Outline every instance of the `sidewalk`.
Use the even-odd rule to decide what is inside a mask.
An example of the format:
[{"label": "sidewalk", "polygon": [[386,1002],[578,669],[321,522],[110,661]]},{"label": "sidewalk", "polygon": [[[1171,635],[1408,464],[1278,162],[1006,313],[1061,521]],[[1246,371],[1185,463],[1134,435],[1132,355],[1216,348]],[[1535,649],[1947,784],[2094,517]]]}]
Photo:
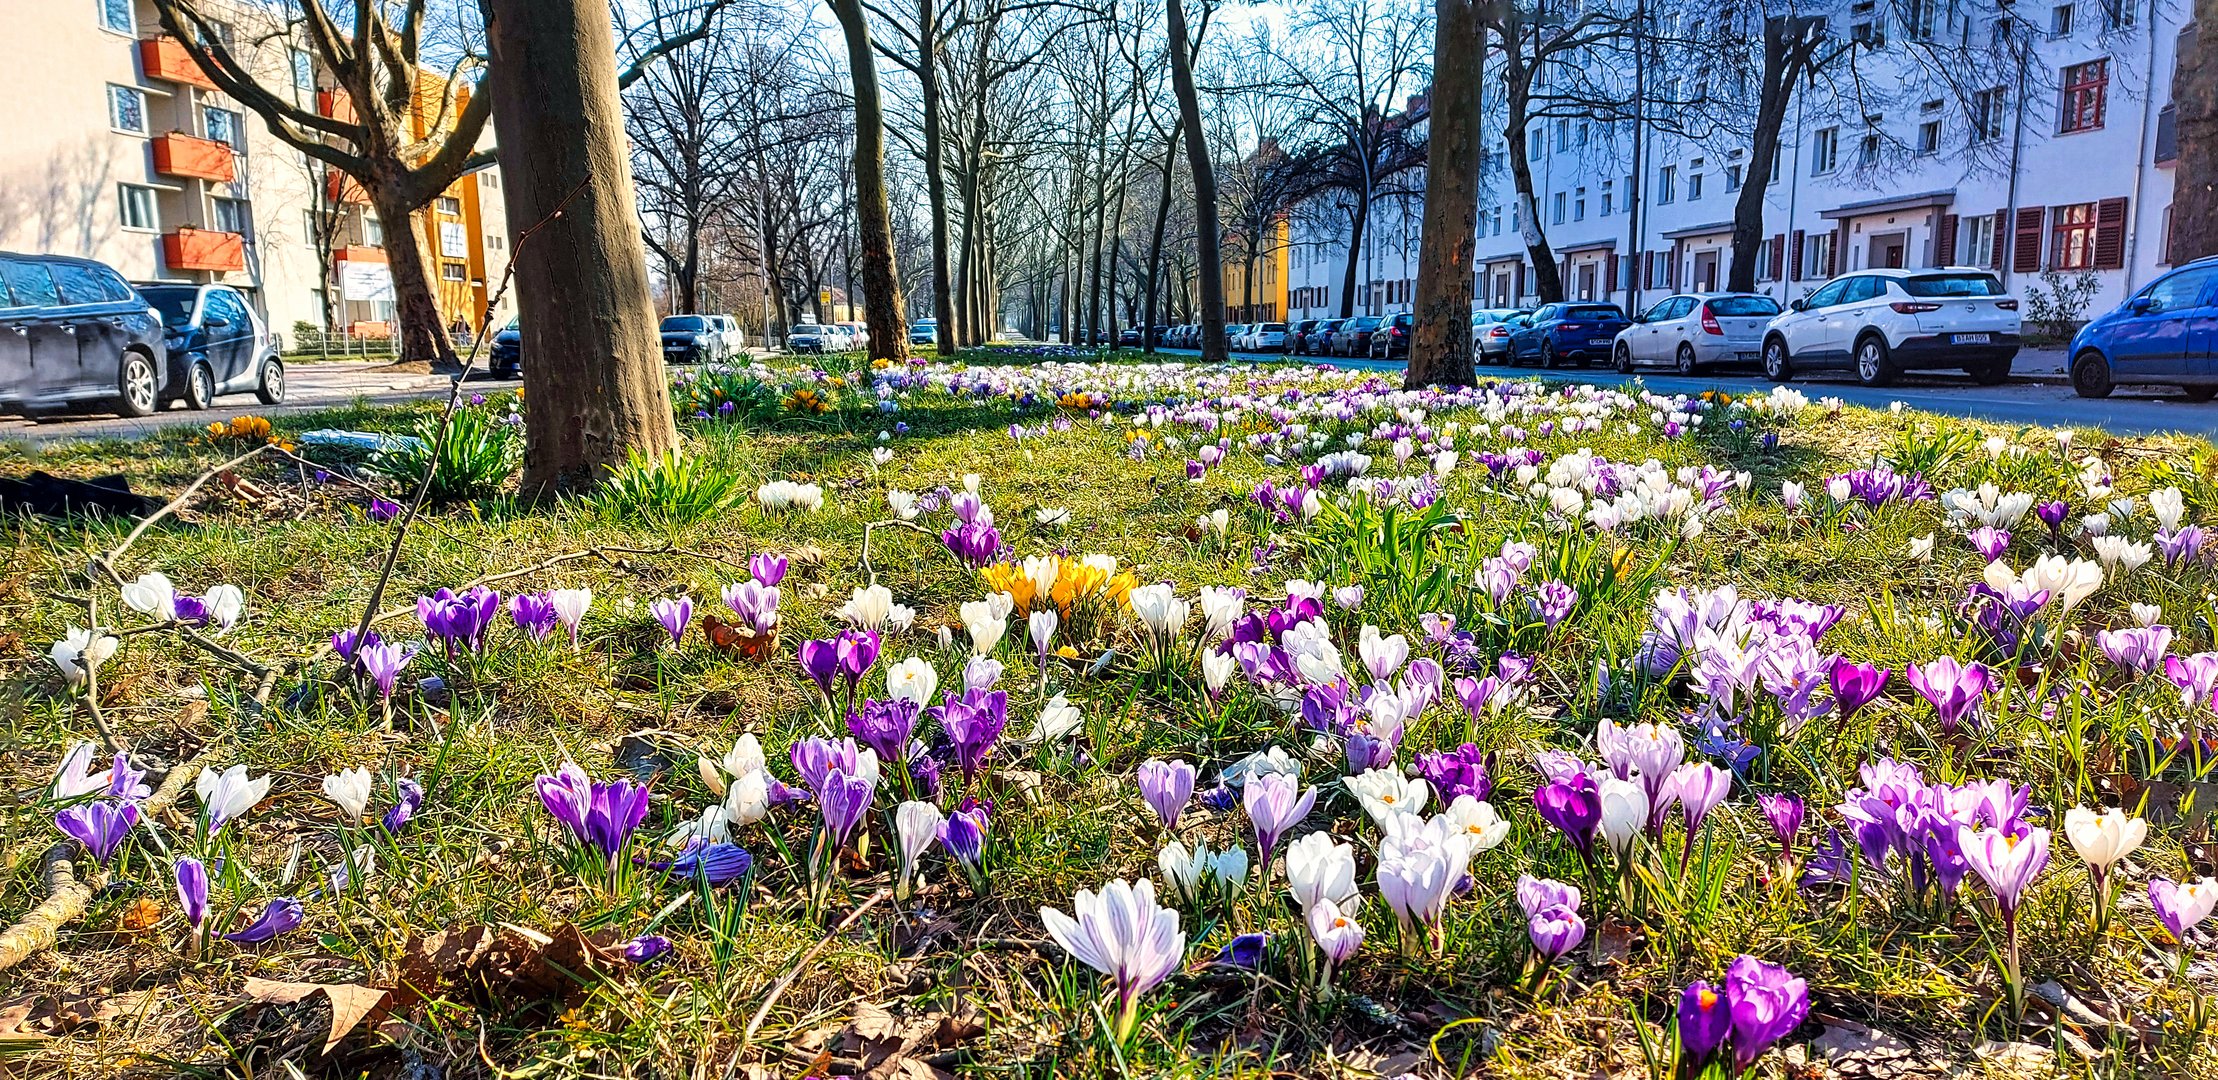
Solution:
[{"label": "sidewalk", "polygon": [[2014,358],[2011,372],[2013,381],[2052,385],[2069,385],[2065,352],[2062,348],[2045,347],[2041,348],[2023,348]]}]

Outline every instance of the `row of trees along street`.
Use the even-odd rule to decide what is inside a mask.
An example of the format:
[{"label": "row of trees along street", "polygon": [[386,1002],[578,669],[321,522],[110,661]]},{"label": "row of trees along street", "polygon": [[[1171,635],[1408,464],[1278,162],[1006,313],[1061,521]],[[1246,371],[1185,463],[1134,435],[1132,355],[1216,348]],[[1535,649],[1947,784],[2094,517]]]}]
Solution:
[{"label": "row of trees along street", "polygon": [[[411,221],[461,175],[499,163],[525,344],[530,490],[587,485],[633,450],[657,454],[675,443],[654,331],[657,310],[734,312],[773,339],[797,322],[829,320],[834,295],[869,324],[872,357],[905,357],[908,315],[935,319],[941,356],[989,340],[1006,324],[1031,336],[1083,342],[1165,322],[1199,322],[1204,359],[1225,358],[1228,311],[1254,311],[1284,245],[1338,256],[1338,314],[1352,315],[1383,207],[1419,224],[1410,386],[1472,379],[1468,316],[1482,208],[1507,198],[1542,302],[1564,297],[1535,174],[1541,134],[1563,121],[1600,132],[1589,152],[1645,177],[1642,148],[1662,136],[1713,149],[1749,179],[1774,175],[1799,111],[1863,118],[1914,114],[1938,100],[1960,110],[1997,85],[2028,102],[2053,92],[2054,73],[2028,59],[2036,31],[2014,7],[1871,0],[1853,18],[1798,0],[1624,0],[1292,0],[1264,15],[1203,0],[827,0],[827,8],[752,0],[284,0],[260,36],[219,25],[199,0],[153,0],[162,21],[216,83],[313,164],[348,177],[387,223]],[[2181,42],[2175,259],[2218,252],[2218,34]],[[419,226],[385,230],[407,357],[453,365]],[[351,109],[308,108],[264,79],[251,53],[272,43],[300,43]],[[1728,288],[1753,287],[1766,185],[1748,182],[1735,195]],[[1876,183],[1921,150],[1876,122],[1861,130],[1847,169]],[[2007,139],[1951,147],[1965,170],[2010,168]],[[442,87],[430,125],[410,123],[423,86]],[[2120,35],[2155,22],[2116,15]]]}]

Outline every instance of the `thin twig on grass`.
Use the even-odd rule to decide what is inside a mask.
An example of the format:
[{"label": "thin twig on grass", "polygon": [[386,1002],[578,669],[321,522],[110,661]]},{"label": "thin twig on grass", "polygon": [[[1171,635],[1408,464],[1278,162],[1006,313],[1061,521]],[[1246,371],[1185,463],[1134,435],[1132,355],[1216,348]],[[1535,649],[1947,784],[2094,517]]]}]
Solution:
[{"label": "thin twig on grass", "polygon": [[770,1011],[795,979],[812,964],[818,955],[873,907],[891,895],[890,889],[881,888],[851,912],[829,933],[812,945],[775,983],[745,1028],[739,1045],[725,1070],[725,1077],[733,1076],[740,1057],[750,1044]]}]

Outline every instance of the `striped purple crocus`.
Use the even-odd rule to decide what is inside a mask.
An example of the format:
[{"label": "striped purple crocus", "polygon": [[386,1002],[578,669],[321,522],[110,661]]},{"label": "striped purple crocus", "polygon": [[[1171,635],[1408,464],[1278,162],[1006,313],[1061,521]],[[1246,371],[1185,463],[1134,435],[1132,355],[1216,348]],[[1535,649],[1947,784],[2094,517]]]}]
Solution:
[{"label": "striped purple crocus", "polygon": [[56,814],[55,823],[60,831],[83,844],[99,866],[106,867],[139,818],[139,807],[133,802],[94,801],[64,808]]}]

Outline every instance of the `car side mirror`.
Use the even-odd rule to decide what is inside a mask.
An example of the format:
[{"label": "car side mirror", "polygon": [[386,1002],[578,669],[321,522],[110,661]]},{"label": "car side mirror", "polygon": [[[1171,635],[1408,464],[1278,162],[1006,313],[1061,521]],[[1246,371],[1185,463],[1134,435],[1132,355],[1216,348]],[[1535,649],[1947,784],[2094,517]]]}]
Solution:
[{"label": "car side mirror", "polygon": [[2149,313],[2154,305],[2148,296],[2135,296],[2127,302],[2127,310],[2134,315],[2143,315]]},{"label": "car side mirror", "polygon": [[222,328],[227,327],[232,324],[229,319],[218,316],[214,316],[204,319],[203,325],[208,328]]},{"label": "car side mirror", "polygon": [[1800,312],[1807,310],[1809,305],[1805,298],[1796,298],[1790,302],[1789,307],[1791,311]]}]

